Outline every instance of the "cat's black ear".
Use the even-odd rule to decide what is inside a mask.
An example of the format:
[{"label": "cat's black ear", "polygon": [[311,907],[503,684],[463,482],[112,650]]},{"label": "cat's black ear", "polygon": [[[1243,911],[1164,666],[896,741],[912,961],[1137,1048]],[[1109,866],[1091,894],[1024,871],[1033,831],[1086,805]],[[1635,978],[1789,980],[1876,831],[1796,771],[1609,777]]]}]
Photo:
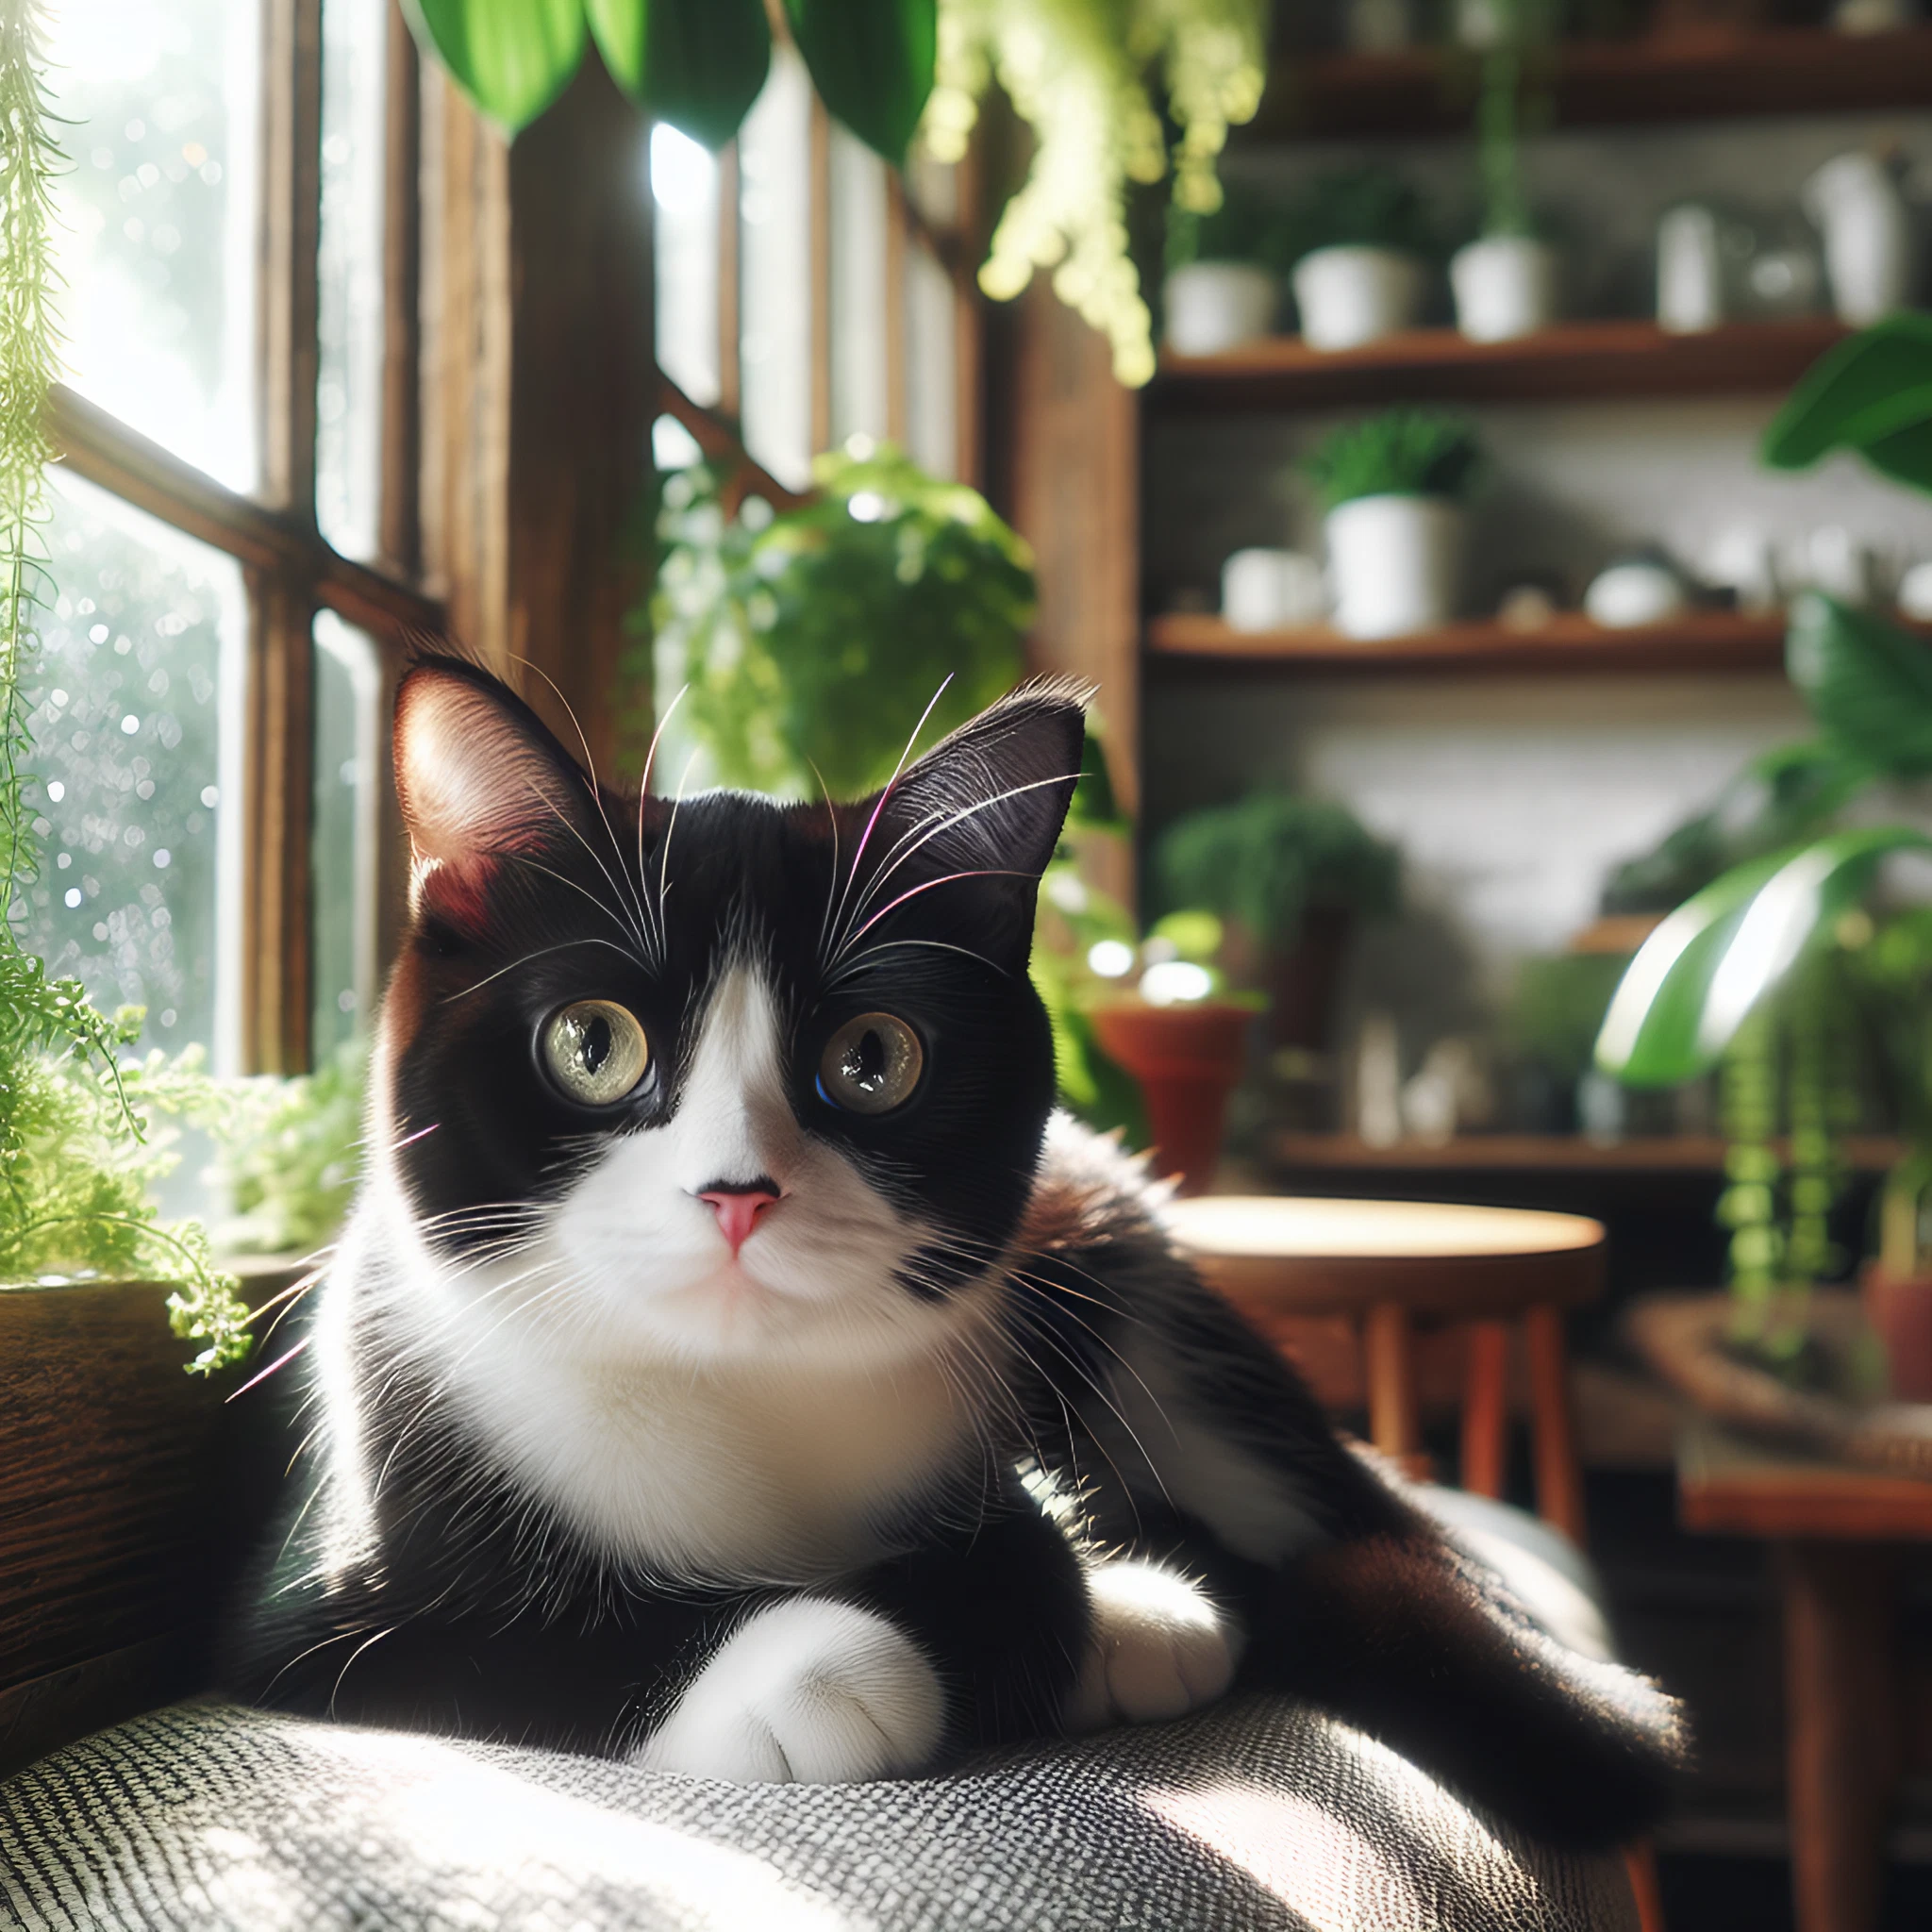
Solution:
[{"label": "cat's black ear", "polygon": [[1023,956],[1030,936],[1037,882],[1055,851],[1081,766],[1086,690],[1071,679],[1041,679],[1021,687],[963,725],[907,769],[884,793],[856,808],[873,820],[866,868],[876,886],[866,901],[871,908],[916,904],[921,921],[977,925],[982,942],[1016,944]]},{"label": "cat's black ear", "polygon": [[412,902],[419,902],[428,881],[441,874],[453,882],[505,856],[533,853],[561,838],[584,837],[594,820],[595,800],[584,773],[530,708],[499,680],[458,659],[435,658],[420,662],[406,675],[398,691],[393,735],[394,780],[412,851]]}]

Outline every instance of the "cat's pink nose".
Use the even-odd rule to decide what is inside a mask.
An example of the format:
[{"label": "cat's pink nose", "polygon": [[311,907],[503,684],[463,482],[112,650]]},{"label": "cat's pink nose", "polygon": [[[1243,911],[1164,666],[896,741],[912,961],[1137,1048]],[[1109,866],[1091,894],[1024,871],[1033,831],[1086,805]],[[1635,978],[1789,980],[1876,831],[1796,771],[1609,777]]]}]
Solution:
[{"label": "cat's pink nose", "polygon": [[735,1258],[757,1225],[761,1215],[781,1198],[775,1184],[763,1175],[749,1183],[718,1182],[698,1192],[698,1198],[712,1207],[720,1228]]}]

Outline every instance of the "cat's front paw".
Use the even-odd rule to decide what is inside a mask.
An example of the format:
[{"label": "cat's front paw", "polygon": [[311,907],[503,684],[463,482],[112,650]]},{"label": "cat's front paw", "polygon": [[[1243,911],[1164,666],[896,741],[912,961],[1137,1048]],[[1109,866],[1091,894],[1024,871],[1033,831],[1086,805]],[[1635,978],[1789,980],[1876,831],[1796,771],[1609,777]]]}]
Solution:
[{"label": "cat's front paw", "polygon": [[1220,1697],[1231,1683],[1241,1647],[1241,1629],[1198,1585],[1157,1563],[1122,1559],[1096,1566],[1088,1575],[1092,1622],[1086,1661],[1066,1712],[1070,1728],[1091,1731],[1118,1722],[1146,1722],[1177,1718]]},{"label": "cat's front paw", "polygon": [[882,1617],[856,1607],[824,1600],[791,1598],[757,1613],[729,1637],[684,1692],[670,1715],[634,1755],[648,1769],[684,1772],[736,1782],[841,1782],[915,1773],[938,1751],[944,1721],[944,1699],[935,1670],[908,1637]]}]

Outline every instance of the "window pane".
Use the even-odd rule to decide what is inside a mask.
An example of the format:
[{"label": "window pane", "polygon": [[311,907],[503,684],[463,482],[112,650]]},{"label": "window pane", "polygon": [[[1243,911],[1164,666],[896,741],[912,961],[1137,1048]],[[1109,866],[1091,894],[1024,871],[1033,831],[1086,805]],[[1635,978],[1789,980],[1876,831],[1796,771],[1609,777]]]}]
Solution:
[{"label": "window pane", "polygon": [[716,160],[703,146],[666,124],[652,126],[649,147],[649,174],[655,208],[655,327],[658,365],[691,400],[705,407],[714,407],[721,398],[719,298],[719,172]]},{"label": "window pane", "polygon": [[957,474],[956,311],[953,283],[941,262],[926,244],[915,238],[908,241],[906,258],[905,328],[906,332],[907,440],[909,454],[922,467],[937,476],[951,478]]},{"label": "window pane", "polygon": [[803,61],[793,49],[774,47],[770,75],[739,134],[742,297],[741,346],[743,428],[746,450],[779,481],[798,490],[809,484],[811,458],[809,124],[812,92]]},{"label": "window pane", "polygon": [[72,476],[55,471],[54,516],[47,532],[58,602],[42,618],[41,652],[26,675],[37,785],[28,791],[45,852],[42,875],[32,891],[25,938],[56,975],[78,974],[98,1005],[142,1004],[149,1009],[145,1042],[172,1050],[204,1042],[217,1072],[240,1071],[240,723],[246,618],[241,568],[232,560]]},{"label": "window pane", "polygon": [[835,122],[830,138],[831,420],[834,441],[842,443],[856,433],[882,441],[889,433],[886,310],[888,200],[885,164],[858,139]]},{"label": "window pane", "polygon": [[382,677],[376,649],[367,635],[325,610],[315,620],[315,788],[312,861],[313,924],[313,1054],[317,1065],[365,1024],[376,994]]},{"label": "window pane", "polygon": [[253,489],[258,477],[254,423],[256,214],[260,8],[229,0],[74,0],[51,11],[50,70],[62,143],[73,166],[57,186],[70,368],[75,385],[108,410],[234,488]]},{"label": "window pane", "polygon": [[377,549],[383,339],[383,236],[386,0],[326,0],[324,8],[324,78],[319,265],[319,367],[317,395],[317,518],[322,532],[340,552],[361,559],[374,557]]}]

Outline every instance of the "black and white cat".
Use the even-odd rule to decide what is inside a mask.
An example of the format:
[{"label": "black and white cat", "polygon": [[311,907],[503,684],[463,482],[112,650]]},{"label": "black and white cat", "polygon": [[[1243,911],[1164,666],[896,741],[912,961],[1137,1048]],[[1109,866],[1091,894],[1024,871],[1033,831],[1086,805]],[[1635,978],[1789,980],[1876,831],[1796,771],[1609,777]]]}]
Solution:
[{"label": "black and white cat", "polygon": [[1081,761],[1078,695],[1033,685],[990,709],[858,805],[800,807],[733,792],[625,802],[600,791],[519,699],[470,666],[434,658],[405,679],[396,714],[396,777],[413,849],[411,919],[374,1053],[369,1175],[315,1309],[305,1368],[315,1416],[291,1521],[244,1618],[228,1674],[248,1698],[343,1718],[531,1741],[733,1779],[841,1780],[916,1772],[970,1746],[1190,1710],[1241,1680],[1324,1702],[1534,1831],[1574,1842],[1618,1842],[1656,1815],[1682,1741],[1674,1706],[1641,1677],[1571,1654],[1543,1635],[1331,1429],[1289,1368],[1199,1282],[1170,1243],[1140,1169],[1053,1110],[1052,1041],[1026,971],[1036,895]]}]

